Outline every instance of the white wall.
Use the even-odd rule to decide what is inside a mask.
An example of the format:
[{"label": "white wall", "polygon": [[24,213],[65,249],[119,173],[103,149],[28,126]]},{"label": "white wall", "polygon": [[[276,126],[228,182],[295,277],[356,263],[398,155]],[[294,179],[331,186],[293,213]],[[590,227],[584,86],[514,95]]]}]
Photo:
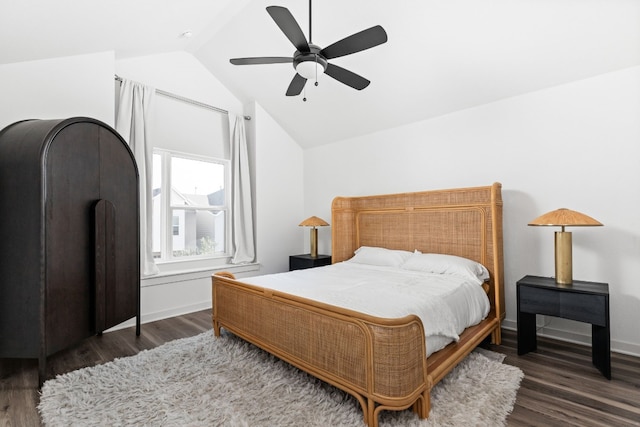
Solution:
[{"label": "white wall", "polygon": [[304,218],[303,193],[303,151],[299,146],[260,105],[255,104],[255,121],[256,145],[255,149],[256,161],[256,206],[257,246],[258,258],[262,266],[260,274],[288,271],[289,255],[308,252],[304,250],[302,230],[298,225]]},{"label": "white wall", "polygon": [[114,56],[112,51],[92,54],[0,65],[0,92],[2,99],[0,106],[0,129],[19,120],[30,119],[62,119],[81,116],[95,118],[111,126],[114,124],[114,107],[113,90]]},{"label": "white wall", "polygon": [[[636,279],[640,273],[640,130],[640,66],[512,98],[437,118],[304,151],[305,213],[329,218],[331,201],[337,195],[359,195],[483,185],[497,181],[503,184],[504,214],[505,289],[507,304],[507,327],[516,327],[515,282],[526,274],[554,276],[553,228],[527,226],[528,222],[543,213],[562,207],[578,210],[602,221],[604,227],[570,229],[573,233],[573,279],[608,282],[610,286],[612,349],[640,355],[640,337],[636,331],[640,320],[640,288]],[[542,320],[548,324],[541,333],[590,344],[590,327],[577,322],[548,317]],[[319,236],[321,252],[330,248],[330,233]]]}]

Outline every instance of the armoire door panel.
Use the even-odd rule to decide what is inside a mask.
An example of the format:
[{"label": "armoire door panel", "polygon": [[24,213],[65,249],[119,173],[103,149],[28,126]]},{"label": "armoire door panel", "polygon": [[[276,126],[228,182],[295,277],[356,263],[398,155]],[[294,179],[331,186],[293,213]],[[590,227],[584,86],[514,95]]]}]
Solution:
[{"label": "armoire door panel", "polygon": [[[117,221],[119,226],[114,229],[115,237],[115,263],[119,266],[114,272],[115,276],[112,288],[112,292],[108,297],[107,305],[112,309],[107,315],[106,320],[107,327],[112,327],[136,315],[138,308],[138,288],[129,285],[139,281],[139,233],[138,222],[139,214],[138,177],[137,168],[134,161],[127,152],[121,149],[121,143],[113,134],[102,128],[100,136],[100,168],[101,172],[100,197],[113,204]],[[122,188],[132,188],[136,191],[122,192]]]},{"label": "armoire door panel", "polygon": [[37,357],[40,345],[41,289],[42,266],[39,261],[41,256],[42,188],[42,166],[40,160],[42,145],[41,137],[30,138],[32,134],[39,135],[46,133],[49,127],[40,122],[29,125],[29,133],[25,132],[25,127],[19,122],[0,131],[0,202],[3,208],[2,220],[0,224],[0,278],[0,357],[15,357],[22,358]]},{"label": "armoire door panel", "polygon": [[95,330],[91,314],[93,307],[93,224],[91,218],[94,201],[99,199],[99,185],[100,181],[98,129],[95,125],[84,123],[62,129],[50,145],[46,159],[45,209],[46,215],[45,223],[46,295],[46,346],[48,355],[92,334]]},{"label": "armoire door panel", "polygon": [[96,332],[100,333],[112,326],[108,324],[107,319],[113,319],[115,311],[115,304],[110,302],[115,301],[116,289],[116,247],[115,243],[116,219],[115,207],[110,201],[102,199],[94,205],[94,223],[95,237],[94,241],[95,295],[95,326]]}]

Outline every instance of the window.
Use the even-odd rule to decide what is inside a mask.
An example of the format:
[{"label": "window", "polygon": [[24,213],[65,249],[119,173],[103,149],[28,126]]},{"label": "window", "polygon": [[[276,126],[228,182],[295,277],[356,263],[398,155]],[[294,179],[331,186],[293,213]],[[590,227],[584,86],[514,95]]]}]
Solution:
[{"label": "window", "polygon": [[228,161],[224,160],[181,153],[169,150],[155,149],[153,156],[153,251],[156,262],[186,260],[200,258],[227,257],[230,215],[227,191],[229,180]]},{"label": "window", "polygon": [[180,234],[180,217],[175,215],[173,217],[172,223],[173,229],[173,235],[175,236]]}]

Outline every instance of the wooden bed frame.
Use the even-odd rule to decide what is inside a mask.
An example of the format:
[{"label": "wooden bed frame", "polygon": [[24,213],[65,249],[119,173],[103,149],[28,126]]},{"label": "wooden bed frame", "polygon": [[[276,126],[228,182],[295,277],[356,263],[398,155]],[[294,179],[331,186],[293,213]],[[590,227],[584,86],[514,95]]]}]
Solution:
[{"label": "wooden bed frame", "polygon": [[501,184],[495,183],[489,186],[375,196],[335,198],[332,205],[332,263],[340,262],[350,258],[359,246],[371,246],[457,255],[481,262],[490,271],[490,280],[484,284],[492,306],[488,317],[479,324],[466,329],[457,343],[452,343],[427,358],[423,325],[416,315],[395,319],[380,318],[243,283],[229,273],[218,273],[212,277],[213,325],[215,335],[219,336],[222,327],[299,368],[355,396],[362,406],[365,424],[376,427],[381,410],[401,410],[411,407],[422,418],[426,418],[430,410],[430,390],[479,344],[489,336],[494,344],[501,342],[500,325],[504,317],[502,211]]}]

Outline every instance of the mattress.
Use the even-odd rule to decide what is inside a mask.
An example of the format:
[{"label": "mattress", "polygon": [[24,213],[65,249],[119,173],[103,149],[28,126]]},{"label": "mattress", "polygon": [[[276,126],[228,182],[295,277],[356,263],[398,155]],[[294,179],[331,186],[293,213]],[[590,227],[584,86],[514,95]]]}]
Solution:
[{"label": "mattress", "polygon": [[427,356],[439,350],[451,342],[456,341],[464,329],[478,323],[487,316],[490,306],[489,299],[481,286],[462,277],[450,274],[438,274],[410,271],[394,267],[376,266],[346,261],[327,266],[245,278],[243,282],[375,316],[385,318],[397,318],[412,314],[418,316],[422,322],[425,333]]}]

